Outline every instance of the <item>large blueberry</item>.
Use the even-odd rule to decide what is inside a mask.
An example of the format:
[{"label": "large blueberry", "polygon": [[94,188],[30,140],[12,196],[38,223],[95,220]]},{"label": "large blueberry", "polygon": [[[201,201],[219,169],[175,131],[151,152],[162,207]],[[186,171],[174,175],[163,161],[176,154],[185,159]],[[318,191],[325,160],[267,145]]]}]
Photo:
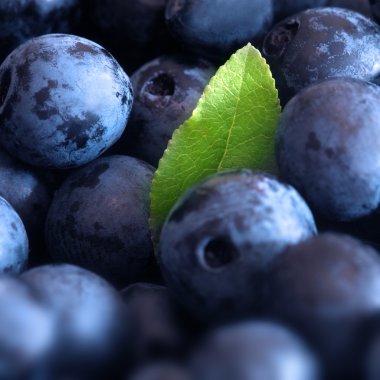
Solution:
[{"label": "large blueberry", "polygon": [[[127,322],[125,316],[125,307],[120,296],[116,290],[102,278],[91,272],[78,267],[66,264],[56,265],[51,264],[31,269],[22,275],[21,279],[31,287],[48,306],[57,319],[59,326],[59,332],[55,348],[51,353],[50,369],[53,373],[63,375],[77,379],[103,379],[106,373],[110,379],[117,375],[121,369],[122,365],[120,361],[124,353],[126,341],[126,333]],[[56,378],[52,374],[51,379]]]},{"label": "large blueberry", "polygon": [[0,3],[0,62],[16,47],[30,38],[49,33],[71,33],[79,20],[81,11],[80,0],[2,0]]},{"label": "large blueberry", "polygon": [[48,364],[48,357],[56,342],[57,327],[55,318],[49,309],[28,286],[16,278],[0,275],[0,379],[5,380],[44,379],[46,378],[41,376]]},{"label": "large blueberry", "polygon": [[321,80],[336,77],[350,77],[367,80],[371,80],[380,73],[380,27],[375,22],[356,12],[347,9],[330,7],[321,7],[304,11],[289,17],[277,24],[266,36],[263,45],[263,53],[271,67],[281,99],[284,104],[296,93],[304,87]]},{"label": "large blueberry", "polygon": [[122,286],[135,281],[148,280],[156,268],[148,221],[149,213],[149,195],[153,171],[151,166],[140,160],[126,156],[110,156],[105,158],[101,158],[71,174],[56,193],[48,213],[46,228],[46,240],[48,249],[54,260],[61,262],[70,262],[85,267],[102,275],[114,283]]},{"label": "large blueberry", "polygon": [[163,56],[147,63],[134,73],[131,78],[135,95],[135,99],[130,119],[123,135],[116,146],[120,153],[134,156],[142,159],[153,165],[157,166],[175,129],[179,127],[186,119],[190,117],[206,85],[216,70],[214,66],[204,60],[186,56],[175,55],[171,56]]},{"label": "large blueberry", "polygon": [[128,77],[118,63],[105,49],[93,42],[73,35],[51,34],[32,39],[15,49],[6,59],[0,67],[0,134],[1,144],[9,153],[30,164],[46,167],[61,168],[75,167],[86,163],[97,157],[117,140],[124,130],[132,104],[132,88]]},{"label": "large blueberry", "polygon": [[210,333],[193,355],[191,370],[192,378],[199,380],[302,380],[316,380],[320,379],[318,364],[316,359],[300,339],[282,326],[267,322],[255,321],[249,321],[224,327]]},{"label": "large blueberry", "polygon": [[380,88],[367,82],[347,78],[336,78],[310,86],[295,96],[285,107],[278,127],[276,148],[278,164],[283,177],[300,191],[313,209],[329,218],[337,220],[348,220],[371,214],[380,204]]},{"label": "large blueberry", "polygon": [[176,204],[167,218],[161,233],[159,249],[159,262],[166,282],[182,303],[196,316],[205,321],[213,322],[250,315],[258,310],[258,302],[261,286],[261,276],[268,265],[287,245],[296,243],[316,233],[313,217],[307,205],[293,188],[280,182],[268,175],[245,170],[236,170],[213,175],[188,191]]},{"label": "large blueberry", "polygon": [[23,222],[22,221],[14,209],[4,198],[0,197],[0,273],[7,273],[18,274],[26,269],[28,258],[28,239]]},{"label": "large blueberry", "polygon": [[193,51],[201,56],[220,59],[225,59],[236,50],[249,42],[259,45],[265,33],[271,24],[273,17],[273,5],[272,0],[169,0],[167,3],[165,17],[170,32],[189,50]]},{"label": "large blueberry", "polygon": [[325,370],[332,379],[356,379],[360,355],[363,349],[361,342],[363,327],[367,321],[380,313],[380,259],[378,252],[349,236],[327,233],[318,235],[296,245],[290,246],[274,260],[266,276],[266,283],[263,300],[263,308],[267,316],[285,321],[306,337],[324,360]]}]

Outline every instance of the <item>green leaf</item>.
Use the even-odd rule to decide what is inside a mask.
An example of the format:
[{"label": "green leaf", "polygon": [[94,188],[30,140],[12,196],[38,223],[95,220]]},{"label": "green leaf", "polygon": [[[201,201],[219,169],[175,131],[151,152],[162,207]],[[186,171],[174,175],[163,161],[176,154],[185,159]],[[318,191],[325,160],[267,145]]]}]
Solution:
[{"label": "green leaf", "polygon": [[160,162],[154,177],[151,190],[151,212],[150,219],[153,241],[157,243],[162,226],[169,212],[183,192],[206,176],[225,169],[240,168],[251,168],[276,173],[274,146],[275,132],[281,111],[276,88],[269,67],[256,48],[249,44],[236,52],[220,69],[208,84],[191,117],[176,130]]}]

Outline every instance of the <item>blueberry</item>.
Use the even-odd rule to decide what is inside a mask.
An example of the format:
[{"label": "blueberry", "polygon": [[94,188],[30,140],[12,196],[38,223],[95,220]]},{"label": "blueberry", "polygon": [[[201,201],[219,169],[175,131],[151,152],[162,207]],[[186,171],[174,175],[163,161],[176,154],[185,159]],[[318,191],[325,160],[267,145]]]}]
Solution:
[{"label": "blueberry", "polygon": [[122,290],[122,296],[127,306],[129,315],[128,322],[131,334],[129,339],[131,348],[130,359],[134,366],[139,366],[165,359],[167,360],[174,359],[181,357],[184,352],[186,344],[186,337],[187,333],[182,318],[182,314],[173,299],[168,289],[164,286],[146,283],[135,283]]},{"label": "blueberry", "polygon": [[191,373],[194,379],[201,380],[267,380],[315,380],[320,379],[317,361],[301,340],[291,332],[279,325],[267,322],[255,321],[248,321],[241,323],[223,327],[211,332],[196,352],[192,361]]},{"label": "blueberry", "polygon": [[0,2],[0,20],[1,24],[0,35],[0,61],[3,61],[8,54],[20,44],[33,37],[49,33],[71,33],[77,25],[81,11],[80,0],[4,0]]},{"label": "blueberry", "polygon": [[166,27],[164,14],[167,0],[156,0],[152,1],[140,0],[129,1],[119,0],[95,0],[92,5],[94,16],[94,23],[97,28],[97,35],[100,39],[124,65],[135,70],[144,63],[158,56],[159,55],[175,51],[176,45],[174,41],[171,37]]},{"label": "blueberry", "polygon": [[324,361],[326,373],[333,379],[356,379],[358,359],[363,348],[359,343],[363,324],[380,312],[380,299],[379,295],[380,279],[380,257],[376,251],[351,237],[329,233],[324,233],[287,248],[284,253],[274,260],[266,276],[266,285],[263,300],[263,308],[268,316],[288,323],[306,338],[320,354]]},{"label": "blueberry", "polygon": [[[55,315],[59,325],[59,334],[55,348],[52,352],[50,366],[53,374],[65,375],[77,379],[101,379],[106,373],[112,378],[111,371],[115,371],[114,377],[121,371],[120,361],[125,349],[126,329],[125,307],[118,292],[102,278],[91,272],[81,268],[66,264],[55,265],[50,264],[31,269],[23,274],[21,278],[27,284],[37,293]],[[57,378],[52,375],[50,378]]]},{"label": "blueberry", "polygon": [[272,0],[205,0],[169,0],[167,3],[165,17],[170,32],[185,46],[187,50],[192,51],[201,56],[217,59],[225,59],[236,50],[249,42],[259,45],[266,31],[272,23],[273,15],[273,9]]},{"label": "blueberry", "polygon": [[137,281],[149,280],[155,273],[156,267],[148,222],[149,208],[149,194],[153,172],[153,167],[140,160],[125,156],[109,156],[95,161],[69,175],[54,197],[48,213],[46,225],[46,236],[47,248],[54,260],[61,262],[68,262],[82,266],[95,272],[105,277],[114,283],[121,286]]},{"label": "blueberry", "polygon": [[380,71],[380,28],[376,23],[360,14],[350,10],[330,7],[310,9],[289,17],[276,25],[265,37],[263,48],[263,53],[271,67],[283,105],[296,93],[303,88],[317,81],[334,77],[351,77],[366,80],[370,80],[378,75]]},{"label": "blueberry", "polygon": [[380,170],[378,157],[380,150],[380,106],[380,88],[369,83],[347,78],[335,78],[306,88],[292,99],[285,107],[278,127],[276,148],[278,164],[283,177],[300,191],[315,211],[335,220],[349,220],[370,214],[380,205]]},{"label": "blueberry", "polygon": [[176,55],[178,56],[163,56],[147,63],[133,74],[131,79],[136,97],[129,122],[125,131],[116,148],[123,154],[135,156],[144,160],[156,167],[165,150],[174,130],[190,117],[207,83],[215,72],[215,68],[209,63],[200,59]]},{"label": "blueberry", "polygon": [[0,134],[1,144],[11,154],[28,163],[39,166],[57,168],[75,167],[87,163],[101,154],[119,138],[125,127],[132,103],[132,90],[129,79],[117,62],[105,49],[93,42],[73,35],[51,34],[32,39],[15,49],[0,66]]},{"label": "blueberry", "polygon": [[28,258],[28,238],[22,221],[14,209],[5,199],[0,196],[0,273],[18,274],[26,269]]},{"label": "blueberry", "polygon": [[190,312],[202,320],[215,323],[220,321],[238,318],[257,312],[261,276],[268,265],[288,244],[293,244],[310,236],[316,232],[312,214],[303,200],[293,188],[279,182],[271,176],[246,170],[236,170],[213,175],[188,191],[176,204],[167,218],[161,233],[159,249],[159,261],[162,272],[167,284]]},{"label": "blueberry", "polygon": [[11,277],[0,275],[0,378],[3,380],[12,380],[35,379],[40,378],[37,374],[42,374],[48,364],[48,358],[53,347],[56,341],[56,336],[57,328],[53,314],[49,310],[31,289],[18,279]]},{"label": "blueberry", "polygon": [[370,6],[370,1],[372,0],[328,0],[327,5],[329,6],[343,8],[351,9],[352,10],[360,13],[367,17],[372,18]]}]

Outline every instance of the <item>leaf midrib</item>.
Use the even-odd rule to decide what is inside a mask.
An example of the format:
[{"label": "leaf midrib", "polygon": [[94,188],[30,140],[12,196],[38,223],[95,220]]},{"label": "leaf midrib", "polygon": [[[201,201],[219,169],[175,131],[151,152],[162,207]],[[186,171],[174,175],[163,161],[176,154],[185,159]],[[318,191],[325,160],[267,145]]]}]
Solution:
[{"label": "leaf midrib", "polygon": [[226,141],[225,147],[218,165],[216,170],[217,172],[221,171],[223,167],[222,165],[225,158],[227,154],[232,134],[232,131],[236,123],[236,122],[238,107],[240,103],[240,94],[242,89],[243,83],[246,73],[247,64],[248,58],[248,51],[245,58],[244,67],[244,72],[241,78],[240,84],[238,92],[234,114],[233,119],[231,125],[228,130],[228,135]]}]

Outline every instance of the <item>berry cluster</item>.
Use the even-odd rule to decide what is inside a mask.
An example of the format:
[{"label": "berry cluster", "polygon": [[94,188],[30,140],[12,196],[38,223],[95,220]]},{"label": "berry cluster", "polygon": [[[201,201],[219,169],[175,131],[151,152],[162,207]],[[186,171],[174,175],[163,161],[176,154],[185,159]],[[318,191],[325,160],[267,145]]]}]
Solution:
[{"label": "berry cluster", "polygon": [[[0,380],[378,380],[380,376],[380,256],[379,249],[380,163],[380,1],[374,0],[14,0],[0,3]],[[249,42],[266,58],[276,82],[283,111],[277,128],[275,146],[278,176],[252,168],[225,170],[207,177],[183,194],[165,220],[157,246],[153,244],[149,223],[151,186],[154,173],[175,129],[190,117],[212,75],[232,53]]]}]

